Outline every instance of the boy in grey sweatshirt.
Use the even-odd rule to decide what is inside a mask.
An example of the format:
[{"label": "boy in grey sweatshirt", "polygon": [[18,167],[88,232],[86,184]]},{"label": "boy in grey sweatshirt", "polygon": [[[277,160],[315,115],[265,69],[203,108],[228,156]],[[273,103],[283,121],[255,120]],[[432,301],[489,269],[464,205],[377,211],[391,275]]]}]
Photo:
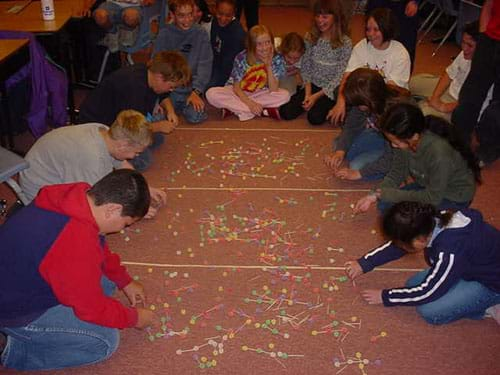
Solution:
[{"label": "boy in grey sweatshirt", "polygon": [[156,40],[153,53],[168,50],[174,50],[183,54],[187,60],[192,72],[192,81],[189,86],[177,88],[169,95],[176,113],[182,113],[188,123],[196,124],[206,120],[208,116],[205,110],[205,103],[203,99],[203,95],[211,77],[213,55],[207,32],[194,22],[193,12],[194,6],[193,0],[178,0],[170,5],[171,10],[173,17],[173,23],[166,26],[159,34]]}]

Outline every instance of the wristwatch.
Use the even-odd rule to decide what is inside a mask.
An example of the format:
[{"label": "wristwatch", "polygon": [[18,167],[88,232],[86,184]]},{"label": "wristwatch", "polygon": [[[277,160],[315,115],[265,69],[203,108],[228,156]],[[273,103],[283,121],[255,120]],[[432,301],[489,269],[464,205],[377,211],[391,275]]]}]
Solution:
[{"label": "wristwatch", "polygon": [[196,93],[198,96],[202,97],[203,93],[198,89],[194,88],[192,91]]}]

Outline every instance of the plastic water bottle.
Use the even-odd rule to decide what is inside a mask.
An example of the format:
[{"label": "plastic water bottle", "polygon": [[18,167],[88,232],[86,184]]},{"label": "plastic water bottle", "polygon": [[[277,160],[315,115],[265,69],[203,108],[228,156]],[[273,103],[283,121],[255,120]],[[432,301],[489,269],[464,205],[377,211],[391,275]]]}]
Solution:
[{"label": "plastic water bottle", "polygon": [[44,21],[50,21],[55,19],[55,15],[54,4],[53,0],[41,0],[41,3],[42,17]]}]

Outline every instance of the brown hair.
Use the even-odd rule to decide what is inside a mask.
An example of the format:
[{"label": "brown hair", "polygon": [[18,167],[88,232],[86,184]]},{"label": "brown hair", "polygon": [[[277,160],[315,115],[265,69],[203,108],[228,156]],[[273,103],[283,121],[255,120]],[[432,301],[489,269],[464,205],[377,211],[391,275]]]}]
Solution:
[{"label": "brown hair", "polygon": [[387,8],[376,8],[369,13],[366,17],[365,22],[365,29],[369,19],[373,18],[379,29],[383,37],[384,42],[395,39],[398,33],[398,22],[394,14],[391,9]]},{"label": "brown hair", "polygon": [[274,54],[275,53],[274,48],[274,38],[272,33],[266,26],[262,25],[254,25],[249,31],[247,35],[247,62],[251,65],[255,64],[257,60],[255,55],[256,51],[256,42],[257,38],[263,35],[269,35],[271,40],[271,44],[273,47]]},{"label": "brown hair", "polygon": [[353,106],[358,106],[362,105],[367,106],[370,113],[379,116],[381,116],[387,107],[395,102],[397,98],[397,92],[389,87],[385,82],[383,77],[377,71],[367,68],[358,68],[349,74],[345,84],[343,93],[347,104]]},{"label": "brown hair", "polygon": [[[314,16],[323,14],[324,15],[328,14],[333,15],[334,22],[330,37],[330,44],[332,49],[340,47],[343,45],[343,37],[348,34],[348,22],[345,16],[343,6],[340,0],[317,0],[313,6],[313,12]],[[312,27],[306,37],[311,43],[315,45],[320,37],[320,32],[314,20]]]},{"label": "brown hair", "polygon": [[151,144],[153,135],[150,125],[146,120],[145,116],[139,112],[134,110],[123,110],[118,115],[109,130],[109,135],[112,140],[125,140],[131,145],[149,146]]},{"label": "brown hair", "polygon": [[185,57],[180,52],[174,51],[162,51],[155,54],[151,60],[147,64],[148,69],[153,73],[160,73],[165,81],[178,82],[183,85],[187,84],[191,79],[191,70]]},{"label": "brown hair", "polygon": [[302,53],[305,51],[305,44],[303,39],[298,33],[294,32],[290,32],[284,36],[282,41],[279,47],[279,50],[282,55],[286,55],[290,52],[295,51]]},{"label": "brown hair", "polygon": [[169,1],[169,2],[168,6],[170,11],[173,13],[175,13],[178,8],[185,6],[190,6],[194,9],[195,4],[194,0],[175,0],[173,1]]},{"label": "brown hair", "polygon": [[236,10],[236,0],[216,0],[215,4],[217,9],[219,4],[226,3],[232,6],[233,6],[234,10]]}]

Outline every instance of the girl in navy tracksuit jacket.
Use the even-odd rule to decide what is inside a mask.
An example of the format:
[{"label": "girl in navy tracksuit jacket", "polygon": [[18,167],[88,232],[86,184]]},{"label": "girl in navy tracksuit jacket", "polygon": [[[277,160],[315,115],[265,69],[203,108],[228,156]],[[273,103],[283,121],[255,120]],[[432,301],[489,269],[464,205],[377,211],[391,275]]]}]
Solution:
[{"label": "girl in navy tracksuit jacket", "polygon": [[482,319],[487,311],[500,325],[500,231],[484,221],[480,212],[470,209],[464,209],[456,212],[446,211],[437,212],[432,205],[415,202],[400,202],[393,206],[384,217],[383,229],[390,241],[372,250],[356,261],[347,262],[346,272],[352,280],[380,265],[400,258],[407,253],[423,250],[427,262],[430,268],[420,272],[409,279],[405,287],[377,290],[365,290],[361,293],[364,299],[370,304],[382,303],[386,306],[418,306],[417,310],[426,321],[432,324],[446,324],[462,318]]}]

